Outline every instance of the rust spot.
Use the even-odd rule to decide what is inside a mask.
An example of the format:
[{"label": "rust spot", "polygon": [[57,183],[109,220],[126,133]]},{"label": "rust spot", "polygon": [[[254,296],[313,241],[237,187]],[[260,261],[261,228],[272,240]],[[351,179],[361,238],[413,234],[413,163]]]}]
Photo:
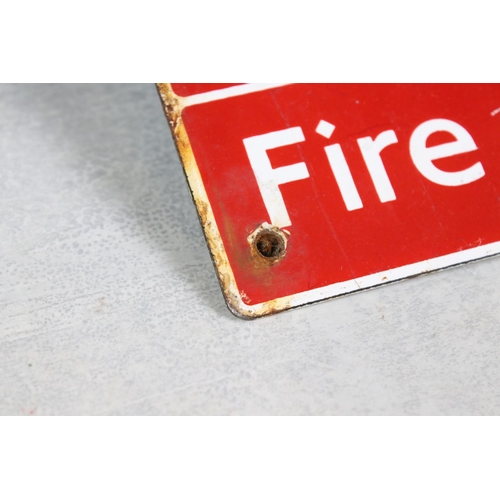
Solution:
[{"label": "rust spot", "polygon": [[165,113],[173,134],[175,134],[175,130],[178,126],[181,115],[182,109],[182,105],[181,98],[175,95],[171,88],[169,84],[163,83],[156,83],[157,89],[163,104]]},{"label": "rust spot", "polygon": [[282,238],[272,231],[264,231],[256,238],[255,245],[257,250],[263,257],[271,259],[275,259],[279,257],[284,254],[285,248],[284,239]]},{"label": "rust spot", "polygon": [[288,232],[264,222],[252,233],[251,233],[247,239],[250,245],[251,250],[254,263],[257,267],[267,267],[276,264],[285,257],[289,235]]}]

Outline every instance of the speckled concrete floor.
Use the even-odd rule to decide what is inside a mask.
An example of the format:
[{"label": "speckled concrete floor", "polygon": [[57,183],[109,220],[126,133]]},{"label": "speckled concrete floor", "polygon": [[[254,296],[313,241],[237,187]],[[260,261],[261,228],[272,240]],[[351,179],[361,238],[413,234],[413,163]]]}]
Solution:
[{"label": "speckled concrete floor", "polygon": [[500,414],[500,294],[497,280],[500,275],[500,258],[492,259],[251,322],[236,319],[226,309],[170,133],[154,85],[0,85],[0,395],[0,414],[18,415],[127,414],[252,414],[383,415]]}]

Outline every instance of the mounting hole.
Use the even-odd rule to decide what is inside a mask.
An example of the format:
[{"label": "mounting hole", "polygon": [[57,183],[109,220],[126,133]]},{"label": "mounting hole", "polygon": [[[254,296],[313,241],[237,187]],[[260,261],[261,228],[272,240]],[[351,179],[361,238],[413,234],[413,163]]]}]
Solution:
[{"label": "mounting hole", "polygon": [[286,248],[286,242],[285,237],[274,231],[270,230],[263,230],[255,237],[254,244],[257,251],[264,258],[271,260],[279,260],[284,256]]}]

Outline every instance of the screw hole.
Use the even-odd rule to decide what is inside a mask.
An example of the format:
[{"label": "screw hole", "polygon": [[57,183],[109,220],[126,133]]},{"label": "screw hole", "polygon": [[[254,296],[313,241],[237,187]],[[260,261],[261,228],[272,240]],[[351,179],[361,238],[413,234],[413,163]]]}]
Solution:
[{"label": "screw hole", "polygon": [[265,258],[275,260],[280,258],[284,255],[286,247],[286,243],[283,237],[275,232],[269,230],[265,230],[258,235],[255,240],[255,246],[260,255]]}]

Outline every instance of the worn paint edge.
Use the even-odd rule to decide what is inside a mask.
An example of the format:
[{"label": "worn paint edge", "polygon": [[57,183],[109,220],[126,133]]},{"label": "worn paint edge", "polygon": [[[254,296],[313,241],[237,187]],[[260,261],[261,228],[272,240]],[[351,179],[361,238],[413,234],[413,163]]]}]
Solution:
[{"label": "worn paint edge", "polygon": [[182,111],[185,106],[185,98],[179,98],[173,91],[170,84],[158,83],[157,87],[175,143],[183,165],[186,177],[198,214],[226,303],[230,311],[239,318],[250,319],[270,314],[290,308],[289,297],[282,298],[254,305],[248,305],[244,303],[238,289],[210,203],[190,143],[182,118]]},{"label": "worn paint edge", "polygon": [[157,86],[179,155],[183,164],[184,170],[199,217],[227,306],[234,315],[244,319],[251,319],[331,299],[425,274],[438,271],[494,256],[500,254],[500,241],[430,259],[346,281],[306,291],[254,305],[248,305],[243,302],[234,277],[196,161],[181,116],[187,99],[176,96],[169,84],[159,83]]}]

